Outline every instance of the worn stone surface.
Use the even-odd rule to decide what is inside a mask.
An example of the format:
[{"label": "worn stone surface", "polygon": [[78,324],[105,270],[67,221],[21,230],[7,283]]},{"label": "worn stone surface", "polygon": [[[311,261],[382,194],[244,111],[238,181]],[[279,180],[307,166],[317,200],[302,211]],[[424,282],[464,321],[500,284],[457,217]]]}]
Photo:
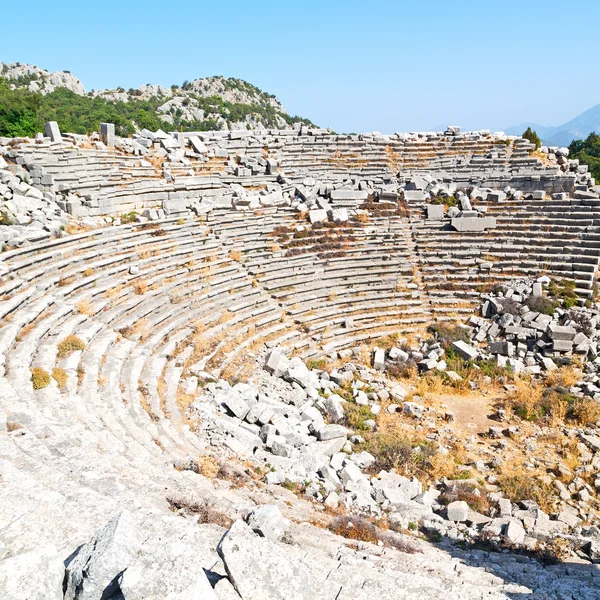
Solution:
[{"label": "worn stone surface", "polygon": [[138,547],[141,542],[141,533],[132,515],[128,511],[123,511],[114,517],[106,526],[99,530],[89,542],[84,544],[67,566],[67,583],[65,595],[65,600],[92,600],[103,596],[108,597],[117,590],[116,578],[126,569],[134,563],[138,552]]},{"label": "worn stone surface", "polygon": [[293,598],[312,600],[318,595],[309,567],[300,560],[292,562],[275,544],[257,536],[242,520],[235,522],[220,543],[218,549],[234,587],[243,600],[255,600],[261,598],[276,600],[286,600]]},{"label": "worn stone surface", "polygon": [[65,573],[64,565],[54,546],[43,547],[0,561],[0,591],[4,600],[63,600],[63,581]]}]

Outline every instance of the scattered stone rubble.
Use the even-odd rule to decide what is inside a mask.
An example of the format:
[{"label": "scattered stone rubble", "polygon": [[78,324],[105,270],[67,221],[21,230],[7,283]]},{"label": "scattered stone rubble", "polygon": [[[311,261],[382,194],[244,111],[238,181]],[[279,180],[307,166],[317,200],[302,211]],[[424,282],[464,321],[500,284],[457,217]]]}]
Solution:
[{"label": "scattered stone rubble", "polygon": [[[398,147],[397,153],[418,156],[423,146],[449,143],[485,145],[491,148],[508,137],[498,134],[494,137],[485,131],[462,134],[453,127],[443,134],[397,134],[388,137],[376,133],[357,136],[336,136],[325,130],[311,129],[301,125],[289,130],[264,130],[253,132],[205,132],[171,133],[142,130],[130,138],[114,136],[114,126],[103,123],[100,133],[87,136],[61,133],[55,123],[47,123],[45,135],[39,134],[35,141],[0,139],[0,168],[4,179],[8,178],[6,161],[12,175],[43,193],[43,199],[54,210],[56,205],[76,218],[106,217],[95,222],[96,226],[119,221],[112,218],[118,212],[139,211],[139,222],[192,213],[203,214],[216,209],[256,210],[262,207],[291,206],[302,212],[309,212],[310,223],[325,220],[346,221],[368,197],[394,203],[400,196],[409,204],[423,204],[428,220],[446,219],[454,229],[462,232],[481,231],[496,227],[496,217],[488,216],[479,201],[503,202],[552,193],[554,198],[565,198],[567,194],[556,189],[572,189],[574,199],[596,199],[600,196],[585,166],[568,159],[567,149],[545,148],[547,165],[527,156],[528,142],[519,138],[509,140],[519,148],[509,158],[493,148],[486,156],[465,156],[464,162],[431,164],[428,169],[438,171],[435,175],[407,169],[397,172],[383,148]],[[362,153],[372,157],[373,168],[357,176],[348,168],[329,173],[327,153],[322,155],[323,165],[310,170],[296,165],[297,152],[308,143],[305,153],[322,152],[319,146],[311,146],[322,139],[330,152],[349,143]],[[22,225],[23,215],[38,208],[32,204],[25,206],[6,206],[2,211],[15,214],[15,225]],[[500,182],[507,177],[507,166],[511,173],[502,189],[485,186],[485,182]],[[1,190],[0,200],[11,200],[10,190]],[[444,207],[447,198],[452,198],[452,206]],[[268,156],[263,156],[264,147],[270,148]],[[124,178],[129,189],[123,192]]]},{"label": "scattered stone rubble", "polygon": [[[410,392],[399,384],[391,385],[375,370],[346,363],[343,368],[328,373],[317,369],[310,370],[300,359],[288,359],[276,348],[267,354],[263,375],[258,386],[239,383],[232,387],[222,380],[207,385],[191,408],[192,414],[200,417],[201,426],[198,431],[211,445],[226,448],[234,454],[254,460],[267,471],[264,480],[269,484],[297,484],[305,495],[333,510],[341,506],[350,513],[371,516],[385,516],[393,526],[406,529],[415,524],[430,534],[436,533],[450,539],[473,541],[484,539],[489,543],[532,551],[551,543],[558,536],[566,537],[578,559],[593,561],[600,534],[596,527],[581,527],[582,520],[577,508],[566,505],[562,512],[551,517],[531,501],[513,504],[498,492],[489,493],[489,499],[497,506],[489,516],[475,512],[463,500],[444,505],[439,502],[440,495],[470,482],[443,480],[426,490],[419,480],[383,470],[374,475],[368,473],[376,457],[361,449],[362,437],[343,426],[347,401],[337,393],[343,385],[351,385],[354,403],[368,407],[374,419],[364,423],[376,430],[375,418],[381,410],[381,401],[393,400],[385,409],[389,412],[401,412],[417,421],[431,419],[432,414],[418,397],[407,398]],[[393,348],[391,356],[417,360],[421,353]],[[586,494],[583,488],[568,490],[564,496],[571,503],[571,493]],[[596,437],[583,436],[584,442],[593,444]],[[444,414],[440,418],[451,421],[452,415]],[[498,427],[498,434],[503,438],[503,428]],[[600,458],[600,442],[596,451]],[[527,287],[518,285],[525,292]]]},{"label": "scattered stone rubble", "polygon": [[[196,524],[178,516],[162,517],[124,510],[117,513],[101,527],[64,562],[55,548],[49,546],[15,556],[0,563],[0,584],[7,600],[42,598],[50,600],[147,600],[154,597],[166,600],[196,599],[211,600],[278,600],[322,598],[326,600],[366,600],[376,594],[383,600],[414,598],[426,592],[428,598],[441,600],[449,596],[469,600],[484,596],[496,600],[507,599],[516,594],[526,594],[535,599],[564,599],[566,592],[592,599],[598,598],[593,575],[557,567],[543,568],[525,556],[518,562],[508,555],[458,551],[456,558],[417,540],[408,542],[402,534],[392,534],[404,551],[365,544],[357,552],[327,532],[286,522],[276,505],[264,505],[243,518],[237,518],[228,529],[208,524]],[[274,529],[279,533],[275,538],[263,533]],[[490,560],[485,569],[476,568]]]},{"label": "scattered stone rubble", "polygon": [[20,167],[10,171],[5,160],[0,155],[0,246],[6,245],[18,247],[26,243],[32,243],[59,236],[63,228],[70,220],[70,216],[62,210],[57,198],[54,193],[41,191],[42,178],[34,167],[31,173]]}]

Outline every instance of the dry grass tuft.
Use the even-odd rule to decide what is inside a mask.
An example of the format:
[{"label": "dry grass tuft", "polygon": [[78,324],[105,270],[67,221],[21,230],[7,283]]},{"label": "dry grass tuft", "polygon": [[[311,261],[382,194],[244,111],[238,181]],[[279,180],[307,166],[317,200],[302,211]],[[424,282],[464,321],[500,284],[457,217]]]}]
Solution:
[{"label": "dry grass tuft", "polygon": [[85,347],[85,343],[78,337],[74,335],[69,335],[63,340],[58,344],[58,357],[64,357],[68,356],[74,352],[83,350]]},{"label": "dry grass tuft", "polygon": [[546,386],[554,386],[571,387],[577,384],[581,380],[582,372],[573,365],[559,367],[557,370],[549,372],[546,376],[545,380]]},{"label": "dry grass tuft", "polygon": [[90,226],[77,223],[68,223],[64,226],[64,230],[67,234],[72,235],[89,231],[94,228]]},{"label": "dry grass tuft", "polygon": [[192,515],[198,524],[215,524],[222,527],[229,528],[233,522],[228,516],[214,508],[212,504],[206,500],[199,500],[189,499],[179,496],[167,496],[166,500],[174,512],[180,511]]},{"label": "dry grass tuft", "polygon": [[50,384],[51,378],[49,373],[43,369],[38,367],[36,367],[31,369],[31,379],[33,386],[34,390],[42,389],[46,387]]},{"label": "dry grass tuft", "polygon": [[136,340],[145,341],[148,337],[151,331],[152,323],[149,319],[144,317],[138,320],[132,325],[122,328],[119,332],[124,337],[131,340]]},{"label": "dry grass tuft", "polygon": [[59,287],[63,287],[71,284],[75,282],[77,277],[73,276],[66,276],[60,278],[58,284]]},{"label": "dry grass tuft", "polygon": [[386,432],[380,432],[367,435],[364,444],[361,444],[361,450],[365,450],[374,456],[375,461],[368,470],[376,474],[382,470],[394,470],[402,474],[410,474],[419,468],[422,462],[432,454],[427,447],[425,451],[417,452],[413,451],[416,445],[396,431],[392,431]]},{"label": "dry grass tuft", "polygon": [[[579,398],[571,394],[566,385],[558,385],[551,387],[545,387],[541,382],[527,381],[517,381],[515,390],[508,397],[505,402],[506,408],[524,420],[554,426],[563,426],[569,422],[579,425],[593,425],[600,420],[600,402],[588,397]],[[573,372],[567,369],[552,379],[553,382],[568,382],[574,379],[579,380]]]},{"label": "dry grass tuft", "polygon": [[56,381],[59,388],[64,387],[67,383],[68,378],[66,372],[63,368],[57,367],[52,370],[52,378]]},{"label": "dry grass tuft", "polygon": [[[340,516],[333,519],[327,528],[333,533],[342,537],[360,542],[372,543],[377,545],[380,543],[387,547],[392,547],[399,551],[410,554],[420,552],[416,545],[394,533],[378,526],[371,521],[363,517],[357,516]],[[383,527],[387,527],[386,523],[382,522]]]},{"label": "dry grass tuft", "polygon": [[533,500],[546,512],[550,514],[553,510],[554,493],[553,488],[536,477],[531,473],[519,470],[507,471],[498,478],[498,484],[505,496],[515,503],[527,500]]},{"label": "dry grass tuft", "polygon": [[103,295],[106,298],[112,298],[117,296],[122,291],[123,287],[122,285],[119,285],[112,288],[110,288],[105,291]]},{"label": "dry grass tuft", "polygon": [[242,260],[242,255],[241,251],[237,250],[231,250],[229,253],[229,258],[234,261],[238,262]]},{"label": "dry grass tuft", "polygon": [[416,394],[425,397],[430,394],[441,394],[444,390],[444,382],[442,376],[435,373],[431,373],[424,376],[419,379],[416,384]]},{"label": "dry grass tuft", "polygon": [[79,314],[90,316],[94,313],[93,308],[88,299],[83,299],[76,304],[76,308]]},{"label": "dry grass tuft", "polygon": [[141,295],[145,294],[148,290],[149,286],[146,280],[140,279],[133,284],[134,293],[137,295]]},{"label": "dry grass tuft", "polygon": [[440,504],[447,505],[455,501],[465,501],[471,509],[483,514],[489,514],[491,507],[490,501],[485,491],[481,490],[476,486],[467,482],[460,482],[454,484],[443,492],[439,498]]}]

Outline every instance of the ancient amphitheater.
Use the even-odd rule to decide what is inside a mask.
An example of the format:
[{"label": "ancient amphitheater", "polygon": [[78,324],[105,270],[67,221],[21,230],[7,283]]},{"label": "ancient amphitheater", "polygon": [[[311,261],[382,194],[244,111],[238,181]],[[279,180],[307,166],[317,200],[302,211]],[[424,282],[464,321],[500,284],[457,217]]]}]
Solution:
[{"label": "ancient amphitheater", "polygon": [[[581,304],[594,297],[600,245],[600,197],[586,168],[569,159],[565,149],[545,148],[540,152],[524,139],[448,128],[444,133],[339,135],[316,129],[181,133],[143,132],[132,139],[115,138],[111,125],[102,126],[102,136],[71,136],[51,125],[36,139],[0,140],[0,191],[5,207],[0,268],[0,584],[4,598],[248,599],[473,598],[600,598],[598,571],[587,561],[545,566],[528,556],[429,543],[401,533],[392,545],[355,542],[318,526],[335,504],[378,512],[396,506],[394,493],[403,493],[413,522],[417,503],[436,521],[418,481],[388,474],[366,483],[354,433],[335,424],[334,377],[315,372],[321,358],[359,363],[359,354],[370,358],[357,372],[377,390],[378,378],[369,363],[372,349],[383,337],[421,335],[431,323],[469,318],[489,284],[542,275],[572,281]],[[318,500],[297,497],[286,484],[310,480]],[[217,465],[211,478],[206,459]]]}]

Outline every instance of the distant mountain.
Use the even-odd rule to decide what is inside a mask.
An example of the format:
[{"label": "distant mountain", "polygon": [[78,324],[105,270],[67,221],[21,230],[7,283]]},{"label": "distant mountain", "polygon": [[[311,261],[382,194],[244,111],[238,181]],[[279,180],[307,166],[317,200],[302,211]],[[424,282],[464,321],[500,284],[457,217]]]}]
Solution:
[{"label": "distant mountain", "polygon": [[561,125],[553,127],[548,127],[533,123],[526,123],[508,128],[504,131],[509,135],[520,135],[529,127],[536,131],[544,144],[551,146],[568,146],[575,139],[584,139],[592,132],[600,133],[600,103],[571,120]]}]

